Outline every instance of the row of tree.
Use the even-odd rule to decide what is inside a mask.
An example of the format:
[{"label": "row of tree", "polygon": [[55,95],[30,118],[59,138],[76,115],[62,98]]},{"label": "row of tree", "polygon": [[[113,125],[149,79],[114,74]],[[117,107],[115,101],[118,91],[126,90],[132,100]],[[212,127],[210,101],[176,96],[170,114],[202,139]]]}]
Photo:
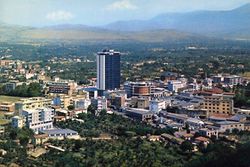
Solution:
[{"label": "row of tree", "polygon": [[40,84],[38,83],[31,83],[29,84],[24,84],[17,86],[14,90],[8,91],[5,85],[1,87],[0,88],[0,94],[5,95],[11,96],[26,97],[33,97],[42,96],[42,88]]}]

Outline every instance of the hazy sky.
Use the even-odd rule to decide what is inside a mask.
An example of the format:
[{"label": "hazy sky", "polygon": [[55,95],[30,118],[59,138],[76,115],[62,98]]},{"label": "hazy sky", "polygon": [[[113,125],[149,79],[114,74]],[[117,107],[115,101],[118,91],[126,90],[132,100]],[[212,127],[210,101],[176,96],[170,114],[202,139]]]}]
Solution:
[{"label": "hazy sky", "polygon": [[13,24],[35,26],[40,26],[71,23],[72,24],[101,25],[120,20],[143,19],[148,19],[162,13],[171,12],[183,12],[199,10],[227,10],[235,8],[250,2],[250,0],[0,0],[0,22],[3,22]]}]

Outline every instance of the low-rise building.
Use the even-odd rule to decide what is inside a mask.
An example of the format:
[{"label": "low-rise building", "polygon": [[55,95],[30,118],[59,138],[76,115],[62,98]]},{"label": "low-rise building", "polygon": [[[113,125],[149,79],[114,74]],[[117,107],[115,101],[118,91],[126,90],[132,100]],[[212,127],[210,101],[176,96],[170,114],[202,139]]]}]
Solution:
[{"label": "low-rise building", "polygon": [[169,81],[167,87],[168,90],[172,92],[177,92],[181,89],[186,87],[186,83],[180,80],[171,80],[173,81]]},{"label": "low-rise building", "polygon": [[33,97],[31,98],[24,98],[19,100],[21,101],[16,102],[15,105],[15,110],[19,112],[23,111],[24,110],[28,110],[40,108],[47,108],[51,107],[52,101],[50,98],[38,97]]},{"label": "low-rise building", "polygon": [[210,142],[210,140],[208,138],[200,136],[200,137],[195,138],[195,143],[200,144],[201,143],[205,145],[205,148]]},{"label": "low-rise building", "polygon": [[228,131],[229,133],[233,133],[231,132],[235,129],[239,129],[237,130],[242,131],[244,130],[244,124],[242,123],[231,121],[223,121],[215,123],[215,126],[219,127],[219,132],[223,132],[221,133]]},{"label": "low-rise building", "polygon": [[35,145],[40,145],[48,141],[49,137],[48,138],[48,134],[35,134],[32,138],[32,143]]},{"label": "low-rise building", "polygon": [[172,143],[175,144],[181,145],[184,141],[183,139],[175,137],[175,136],[168,134],[165,133],[160,136],[165,140],[167,140],[167,141]]},{"label": "low-rise building", "polygon": [[14,103],[5,102],[1,102],[3,103],[0,103],[0,111],[5,112],[14,112],[15,111],[15,107]]},{"label": "low-rise building", "polygon": [[195,118],[189,118],[185,121],[187,122],[185,123],[189,125],[191,129],[199,129],[203,127],[204,126],[204,122],[199,119]]},{"label": "low-rise building", "polygon": [[211,138],[212,136],[216,136],[216,138],[218,138],[218,134],[219,132],[217,128],[201,128],[200,130],[199,128],[199,133],[202,137],[203,136]]},{"label": "low-rise building", "polygon": [[56,129],[42,130],[41,132],[44,134],[48,135],[48,138],[60,140],[62,140],[66,138],[71,139],[79,139],[80,137],[78,133],[79,132],[74,131],[70,129],[60,129],[58,128]]},{"label": "low-rise building", "polygon": [[141,121],[151,122],[153,117],[153,113],[148,110],[143,109],[131,108],[127,108],[126,111],[126,115],[133,119],[135,119]]},{"label": "low-rise building", "polygon": [[234,112],[237,114],[244,115],[248,117],[250,117],[250,108],[234,108]]},{"label": "low-rise building", "polygon": [[167,112],[168,113],[164,113],[163,117],[164,115],[164,117],[173,121],[177,123],[180,123],[184,125],[186,121],[188,118],[188,116],[184,114],[179,114]]},{"label": "low-rise building", "polygon": [[149,101],[149,110],[155,113],[159,113],[161,110],[166,109],[166,102],[163,100],[161,100],[161,101],[156,99],[154,100]]}]

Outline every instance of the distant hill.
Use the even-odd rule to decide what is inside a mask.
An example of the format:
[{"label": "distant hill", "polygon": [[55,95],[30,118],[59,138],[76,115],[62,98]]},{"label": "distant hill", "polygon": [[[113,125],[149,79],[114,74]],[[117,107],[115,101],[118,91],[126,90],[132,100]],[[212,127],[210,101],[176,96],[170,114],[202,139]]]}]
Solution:
[{"label": "distant hill", "polygon": [[143,20],[121,21],[113,23],[100,27],[93,27],[85,25],[72,25],[68,24],[51,26],[40,28],[29,27],[5,24],[0,22],[0,42],[13,42],[18,43],[37,42],[53,42],[57,41],[74,42],[81,42],[86,41],[90,42],[123,41],[154,42],[168,42],[189,41],[187,42],[216,39],[225,39],[250,40],[250,3],[239,8],[228,11],[201,11],[185,13],[168,13],[159,15],[149,20]]},{"label": "distant hill", "polygon": [[91,27],[82,25],[61,25],[39,28],[27,27],[7,25],[5,24],[0,24],[0,42],[14,42],[18,43],[37,42],[51,42],[55,41],[76,42],[80,42],[84,41],[88,42],[92,42],[119,41],[126,41],[149,42],[162,42],[166,41],[170,42],[179,41],[194,41],[206,39],[206,38],[199,35],[163,29],[163,30],[144,31],[136,32],[123,32],[111,30],[107,30],[102,28]]},{"label": "distant hill", "polygon": [[206,36],[211,36],[224,38],[237,39],[250,39],[250,3],[243,6],[229,11],[201,11],[185,13],[170,13],[162,14],[153,18],[149,20],[142,20],[122,21],[114,22],[103,27],[110,30],[123,31],[141,31],[163,29],[172,29],[178,31],[190,33],[194,33]]}]

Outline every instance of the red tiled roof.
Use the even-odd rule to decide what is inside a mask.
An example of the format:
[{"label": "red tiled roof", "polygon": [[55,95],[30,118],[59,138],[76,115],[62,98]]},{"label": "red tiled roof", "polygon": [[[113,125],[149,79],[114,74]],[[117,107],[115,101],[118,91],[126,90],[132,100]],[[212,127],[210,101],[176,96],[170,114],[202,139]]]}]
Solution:
[{"label": "red tiled roof", "polygon": [[209,141],[209,139],[201,136],[194,139],[201,142],[205,142]]}]

